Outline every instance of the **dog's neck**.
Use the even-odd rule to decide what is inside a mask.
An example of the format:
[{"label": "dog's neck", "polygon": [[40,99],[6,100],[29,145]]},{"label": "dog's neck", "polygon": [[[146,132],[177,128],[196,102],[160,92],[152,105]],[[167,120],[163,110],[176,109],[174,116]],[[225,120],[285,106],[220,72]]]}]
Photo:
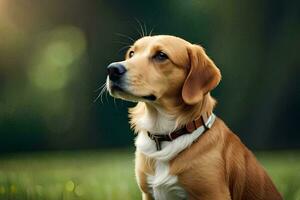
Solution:
[{"label": "dog's neck", "polygon": [[141,131],[147,131],[154,134],[167,134],[183,126],[192,120],[198,117],[205,112],[212,112],[215,104],[215,100],[209,95],[211,94],[206,94],[203,98],[203,100],[197,104],[192,106],[187,105],[181,102],[168,102],[169,105],[166,104],[163,106],[150,103],[140,102],[133,108],[130,109],[129,112],[131,126],[134,130],[137,133]]}]

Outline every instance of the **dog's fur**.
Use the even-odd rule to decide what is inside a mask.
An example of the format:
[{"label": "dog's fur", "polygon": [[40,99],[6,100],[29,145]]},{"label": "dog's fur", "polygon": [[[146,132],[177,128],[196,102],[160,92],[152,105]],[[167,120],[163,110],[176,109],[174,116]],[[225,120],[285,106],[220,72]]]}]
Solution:
[{"label": "dog's fur", "polygon": [[[166,134],[180,128],[205,112],[212,112],[216,101],[210,96],[210,91],[217,86],[221,78],[220,72],[201,46],[192,44],[182,39],[172,36],[161,35],[159,36],[148,36],[137,40],[128,51],[125,61],[118,62],[126,67],[127,71],[118,84],[118,89],[115,89],[113,81],[107,79],[107,84],[110,94],[115,97],[138,102],[136,106],[130,110],[131,125],[138,135],[136,141],[136,153],[135,168],[137,181],[144,199],[184,199],[223,200],[227,199],[240,200],[278,200],[282,198],[269,177],[250,151],[242,143],[239,139],[225,124],[221,119],[217,118],[211,128],[200,136],[200,131],[196,130],[191,134],[182,136],[170,142],[162,142],[162,150],[158,151],[155,147],[155,143],[147,136],[147,132]],[[156,100],[149,100],[142,98],[150,95],[155,96]],[[164,52],[162,58],[157,55]]]}]

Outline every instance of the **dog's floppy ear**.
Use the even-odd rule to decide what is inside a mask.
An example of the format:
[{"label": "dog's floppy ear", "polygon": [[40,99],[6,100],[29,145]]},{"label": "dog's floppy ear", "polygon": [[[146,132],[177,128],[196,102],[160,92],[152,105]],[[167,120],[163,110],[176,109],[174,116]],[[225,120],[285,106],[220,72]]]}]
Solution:
[{"label": "dog's floppy ear", "polygon": [[209,92],[217,86],[221,79],[221,75],[219,70],[214,63],[206,54],[204,50],[201,46],[197,45],[192,45],[187,48],[190,62],[190,70],[182,88],[182,97],[185,103],[191,105],[195,104],[202,100],[204,95]]}]

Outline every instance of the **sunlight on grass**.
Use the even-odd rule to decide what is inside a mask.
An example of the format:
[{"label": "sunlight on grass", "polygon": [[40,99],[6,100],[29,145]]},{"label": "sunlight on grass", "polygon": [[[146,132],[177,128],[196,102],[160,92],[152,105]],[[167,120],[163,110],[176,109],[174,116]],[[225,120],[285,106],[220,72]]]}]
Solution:
[{"label": "sunlight on grass", "polygon": [[[52,200],[113,200],[128,200],[141,199],[139,191],[135,182],[134,171],[134,152],[126,149],[121,151],[106,151],[100,152],[92,151],[70,152],[44,153],[8,155],[0,157],[0,200],[9,200],[43,199]],[[299,152],[287,151],[289,152],[262,152],[256,153],[280,190],[288,200],[300,199],[300,161]]]},{"label": "sunlight on grass", "polygon": [[0,175],[0,199],[23,199],[43,199],[56,200],[61,199],[65,200],[78,199],[84,199],[88,200],[99,199],[125,199],[123,200],[141,199],[135,182],[134,173],[133,152],[125,151],[114,151],[112,152],[77,152],[45,153],[29,155],[13,155],[1,158]]}]

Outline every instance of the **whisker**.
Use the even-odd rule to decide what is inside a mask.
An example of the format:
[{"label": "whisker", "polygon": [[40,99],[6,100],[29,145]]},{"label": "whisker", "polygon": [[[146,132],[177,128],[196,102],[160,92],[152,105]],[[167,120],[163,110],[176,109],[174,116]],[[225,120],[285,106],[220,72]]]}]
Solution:
[{"label": "whisker", "polygon": [[[137,32],[139,37],[140,37],[141,39],[142,35],[140,31],[136,26],[135,29]],[[135,17],[135,20],[138,24],[137,20],[138,21]]]},{"label": "whisker", "polygon": [[94,91],[94,92],[98,92],[101,88],[102,91],[102,88],[107,84],[105,83],[103,84],[95,90]]},{"label": "whisker", "polygon": [[146,23],[144,21],[143,25],[144,23],[145,35],[146,37],[148,35],[147,30]]},{"label": "whisker", "polygon": [[105,88],[104,86],[100,94],[100,98],[102,105],[103,103],[103,94],[106,93],[107,93],[107,88],[105,84]]},{"label": "whisker", "polygon": [[144,30],[142,22],[140,22],[141,32],[142,30],[143,36],[144,38],[145,35],[145,30]]},{"label": "whisker", "polygon": [[94,102],[95,104],[101,95],[101,91],[97,96],[93,102],[93,104]]},{"label": "whisker", "polygon": [[141,29],[141,33],[137,28],[139,35],[140,33],[140,37],[144,37],[145,35],[143,28],[139,20],[137,19],[135,19],[138,24],[140,29]]},{"label": "whisker", "polygon": [[150,37],[152,35],[152,31],[153,32],[155,27],[153,27],[150,32],[149,35]]},{"label": "whisker", "polygon": [[102,89],[101,90],[99,94],[98,94],[96,98],[93,102],[94,102],[95,104],[100,97],[101,103],[103,103],[102,98],[103,93],[106,91],[107,87],[106,88],[106,83],[105,83],[99,88],[97,90],[98,92],[100,88]]},{"label": "whisker", "polygon": [[135,41],[133,38],[127,35],[120,33],[116,33],[114,34],[124,38],[128,39],[134,43]]}]

